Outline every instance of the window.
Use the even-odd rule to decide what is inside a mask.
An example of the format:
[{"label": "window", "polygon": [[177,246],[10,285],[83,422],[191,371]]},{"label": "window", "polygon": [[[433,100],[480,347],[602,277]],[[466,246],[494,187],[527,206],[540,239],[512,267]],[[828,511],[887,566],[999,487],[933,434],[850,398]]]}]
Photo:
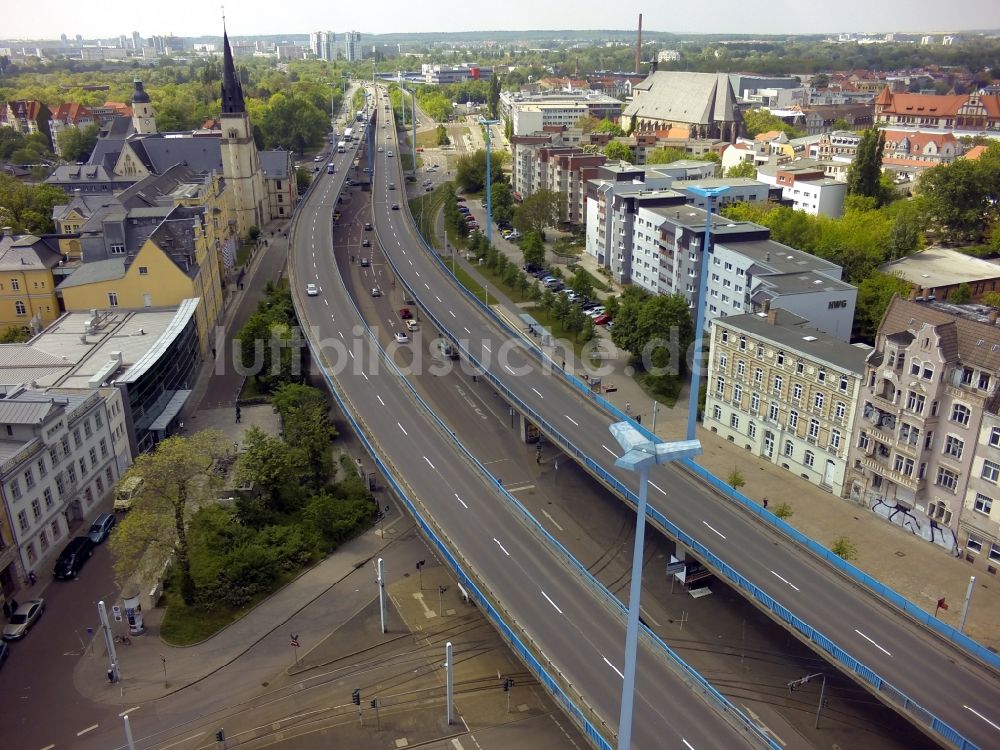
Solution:
[{"label": "window", "polygon": [[1000,545],[993,543],[991,545],[988,557],[991,562],[1000,562]]},{"label": "window", "polygon": [[98,429],[101,429],[103,426],[103,419],[99,411],[98,413],[95,414],[95,424]]},{"label": "window", "polygon": [[810,420],[808,430],[808,437],[814,439],[818,439],[819,435],[820,425],[819,420],[814,418]]},{"label": "window", "polygon": [[55,466],[57,465],[59,460],[58,449],[56,446],[51,446],[49,449],[49,453],[52,465]]},{"label": "window", "polygon": [[760,368],[755,368],[754,373],[754,377],[753,379],[755,387],[760,388],[762,384],[763,376],[763,370]]},{"label": "window", "polygon": [[104,490],[104,484],[102,479],[99,475],[96,479],[96,486],[98,494],[103,494]]},{"label": "window", "polygon": [[977,493],[974,504],[974,511],[988,515],[989,515],[992,507],[992,499],[984,495]]},{"label": "window", "polygon": [[944,447],[944,453],[957,459],[961,459],[964,448],[964,441],[952,435],[947,435]]},{"label": "window", "polygon": [[81,476],[86,477],[87,473],[87,469],[86,460],[83,456],[78,461],[79,466],[81,474]]},{"label": "window", "polygon": [[114,485],[114,476],[111,467],[107,467],[105,472],[109,485]]},{"label": "window", "polygon": [[109,307],[113,308],[118,306],[118,297],[116,292],[108,292],[108,301]]},{"label": "window", "polygon": [[37,498],[31,501],[31,507],[33,516],[36,521],[40,519],[42,514],[41,504]]},{"label": "window", "polygon": [[69,481],[71,484],[75,484],[77,480],[76,470],[72,463],[67,466],[66,470]]},{"label": "window", "polygon": [[756,356],[759,358],[763,358],[764,354],[764,348],[762,344],[758,343],[756,347]]},{"label": "window", "polygon": [[22,509],[22,510],[18,512],[18,519],[20,530],[23,532],[27,532],[30,526],[26,510]]},{"label": "window", "polygon": [[61,530],[59,525],[58,518],[52,521],[50,526],[52,534],[53,540],[54,541],[59,539],[61,535]]},{"label": "window", "polygon": [[1000,427],[993,427],[990,434],[989,441],[989,445],[995,447],[1000,447]]},{"label": "window", "polygon": [[920,371],[920,364],[918,361],[914,360],[911,364],[910,370],[909,374],[915,376],[919,375]]},{"label": "window", "polygon": [[775,375],[773,381],[773,392],[780,395],[783,385],[783,378],[779,375]]},{"label": "window", "polygon": [[916,413],[922,413],[925,403],[925,397],[922,395],[912,391],[908,391],[906,407],[907,409]]},{"label": "window", "polygon": [[80,433],[79,428],[73,430],[74,445],[78,450],[82,445],[82,441]]},{"label": "window", "polygon": [[815,457],[812,452],[807,450],[804,454],[803,464],[808,467],[813,467],[815,462]]},{"label": "window", "polygon": [[11,480],[9,487],[14,500],[18,500],[21,496],[21,492],[19,480],[16,477]]},{"label": "window", "polygon": [[802,384],[798,383],[794,383],[792,389],[792,396],[793,400],[798,401],[800,400],[803,392],[803,388]]},{"label": "window", "polygon": [[62,472],[60,472],[55,476],[57,489],[60,498],[62,498],[65,493],[65,483]]},{"label": "window", "polygon": [[820,369],[817,374],[817,381],[820,383],[825,383],[826,379],[826,373],[825,369],[821,368]]},{"label": "window", "polygon": [[736,383],[733,388],[732,400],[738,405],[742,402],[742,384]]},{"label": "window", "polygon": [[62,454],[64,458],[70,455],[70,449],[69,436],[65,434],[61,439]]},{"label": "window", "polygon": [[719,368],[726,369],[728,365],[728,357],[725,353],[719,355]]},{"label": "window", "polygon": [[91,466],[92,469],[96,467],[98,461],[96,448],[92,447],[89,450],[89,454]]},{"label": "window", "polygon": [[790,410],[787,424],[789,429],[796,430],[798,422],[799,416],[798,412],[794,410]]},{"label": "window", "polygon": [[755,423],[751,422],[748,425],[748,435],[751,439],[756,437],[757,429]]},{"label": "window", "polygon": [[[737,375],[741,378],[745,377],[746,371],[746,363],[742,360],[737,360]],[[1000,432],[1000,428],[998,428],[998,432]]]},{"label": "window", "polygon": [[774,422],[778,422],[779,412],[779,408],[777,402],[771,402],[769,406],[768,415],[768,419]]},{"label": "window", "polygon": [[745,336],[740,336],[739,339],[738,347],[740,351],[746,351],[747,345],[747,341]]},{"label": "window", "polygon": [[727,343],[729,339],[729,331],[724,329],[720,331],[720,336],[721,340],[723,343]]},{"label": "window", "polygon": [[730,426],[734,429],[739,429],[739,416],[735,413],[731,415],[730,422]]},{"label": "window", "polygon": [[144,266],[139,266],[138,269],[138,273],[143,276],[148,275],[148,267]]},{"label": "window", "polygon": [[783,351],[778,351],[776,355],[776,364],[783,365],[785,359],[785,355]]},{"label": "window", "polygon": [[866,432],[863,431],[859,433],[858,447],[863,450],[867,450],[870,446],[870,439]]},{"label": "window", "polygon": [[953,407],[951,417],[951,421],[953,421],[964,426],[968,425],[970,420],[971,412],[969,408],[961,404],[953,404]]},{"label": "window", "polygon": [[834,428],[831,432],[829,446],[831,450],[838,450],[841,444],[842,436],[840,431]]},{"label": "window", "polygon": [[46,476],[47,472],[44,457],[40,457],[37,461],[36,464],[39,472],[39,476],[42,477]]},{"label": "window", "polygon": [[102,458],[107,458],[108,454],[107,442],[105,438],[101,438],[100,442],[99,444]]},{"label": "window", "polygon": [[800,375],[804,373],[804,363],[801,361],[797,361],[795,366],[795,370],[796,374],[800,374]]},{"label": "window", "polygon": [[109,251],[111,255],[125,254],[126,248],[124,244],[109,244]]},{"label": "window", "polygon": [[847,405],[843,402],[838,401],[835,405],[835,419],[842,420],[846,418],[846,411]]},{"label": "window", "polygon": [[923,368],[921,377],[926,380],[933,380],[933,369],[929,365],[925,364]]},{"label": "window", "polygon": [[716,421],[721,420],[722,415],[722,411],[720,406],[716,405],[713,408],[713,417]]},{"label": "window", "polygon": [[939,467],[937,473],[936,484],[952,491],[956,489],[958,481],[958,476],[955,472],[943,467]]},{"label": "window", "polygon": [[818,410],[818,409],[822,409],[825,403],[825,394],[821,392],[815,394],[814,399],[814,408]]},{"label": "window", "polygon": [[35,482],[33,470],[29,467],[23,474],[27,488],[30,489],[34,486]]},{"label": "window", "polygon": [[756,392],[752,392],[750,400],[750,411],[755,414],[759,411],[760,403],[760,396]]},{"label": "window", "polygon": [[20,299],[15,302],[15,311],[16,315],[20,316],[24,316],[28,313],[25,304]]},{"label": "window", "polygon": [[790,440],[786,440],[783,447],[783,455],[790,458],[793,457],[794,449],[794,443]]},{"label": "window", "polygon": [[90,423],[89,419],[85,420],[83,425],[84,427],[84,432],[86,439],[92,437],[93,432]]},{"label": "window", "polygon": [[989,460],[984,460],[983,467],[981,473],[981,477],[986,480],[995,483],[997,483],[1000,476],[1000,464]]},{"label": "window", "polygon": [[13,291],[17,291],[20,289],[19,284],[19,280],[15,278],[11,278],[10,280],[11,288]]},{"label": "window", "polygon": [[982,543],[981,541],[970,536],[967,541],[966,548],[970,551],[977,553],[981,552],[982,548]]},{"label": "window", "polygon": [[43,529],[40,533],[39,537],[39,541],[40,547],[43,552],[48,549],[49,543],[47,532]]},{"label": "window", "polygon": [[717,377],[716,382],[716,387],[715,391],[717,396],[721,397],[724,394],[725,380],[723,377]]},{"label": "window", "polygon": [[846,393],[848,389],[849,383],[847,376],[841,376],[839,384],[839,391]]},{"label": "window", "polygon": [[52,494],[51,489],[47,487],[43,493],[43,497],[45,501],[46,509],[51,509],[54,503]]}]

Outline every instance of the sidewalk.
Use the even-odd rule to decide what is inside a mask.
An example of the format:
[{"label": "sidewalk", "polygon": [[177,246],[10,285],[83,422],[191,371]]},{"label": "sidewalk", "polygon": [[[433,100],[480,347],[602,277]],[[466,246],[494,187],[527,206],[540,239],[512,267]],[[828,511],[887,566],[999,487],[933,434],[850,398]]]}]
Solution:
[{"label": "sidewalk", "polygon": [[[793,514],[784,520],[829,549],[839,537],[846,537],[857,546],[857,558],[850,562],[895,590],[926,611],[934,613],[938,599],[945,597],[951,609],[937,613],[940,619],[958,628],[971,572],[970,566],[898,527],[884,522],[864,508],[838,497],[742,449],[699,425],[697,435],[705,452],[695,461],[723,480],[736,468],[746,483],[740,490],[745,496],[762,501],[767,497],[771,509],[787,502]],[[613,384],[618,390],[602,395],[622,411],[628,403],[632,417],[641,417],[642,426],[652,429],[654,401],[644,392],[632,376],[627,353],[618,351],[610,342],[610,334],[600,327],[596,334],[605,338],[617,357],[601,363],[612,372],[601,377],[605,385]],[[978,575],[965,633],[988,647],[1000,649],[1000,589],[982,575]],[[674,407],[656,406],[655,433],[664,440],[685,438],[689,389],[685,384]],[[517,321],[524,305],[515,304],[490,282],[490,305],[510,321]],[[513,261],[521,265],[520,249],[495,235],[494,242]],[[479,283],[487,283],[474,265],[458,255],[465,270]],[[574,362],[572,368],[578,375],[585,371],[582,362]],[[523,334],[534,345],[536,340]]]}]

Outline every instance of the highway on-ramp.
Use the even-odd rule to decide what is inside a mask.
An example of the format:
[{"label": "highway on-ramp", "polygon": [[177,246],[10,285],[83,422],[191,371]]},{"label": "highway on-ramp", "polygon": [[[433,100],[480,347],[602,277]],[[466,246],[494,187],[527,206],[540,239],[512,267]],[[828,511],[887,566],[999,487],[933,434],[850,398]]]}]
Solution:
[{"label": "highway on-ramp", "polygon": [[[1000,681],[995,673],[952,644],[934,634],[773,529],[768,528],[682,470],[668,465],[651,469],[650,502],[687,533],[706,546],[776,600],[923,707],[982,748],[1000,747]],[[425,248],[405,210],[403,194],[396,198],[387,183],[404,184],[398,157],[387,157],[389,147],[397,151],[397,144],[382,141],[393,129],[377,126],[373,131],[386,150],[377,154],[372,200],[375,226],[382,248],[420,304],[462,341],[462,345],[523,402],[529,404],[588,457],[635,492],[636,477],[612,464],[620,451],[607,430],[617,419],[564,383],[558,362],[548,369],[462,295]],[[400,203],[401,210],[390,210],[393,202]]]},{"label": "highway on-ramp", "polygon": [[[310,327],[322,364],[334,376],[338,392],[413,498],[428,512],[475,575],[514,621],[526,631],[536,650],[557,667],[563,680],[584,696],[594,715],[613,729],[617,724],[622,679],[624,640],[624,620],[517,513],[493,486],[455,449],[450,436],[421,409],[398,375],[382,362],[371,338],[360,330],[361,320],[338,275],[332,252],[359,254],[362,249],[334,248],[330,223],[336,199],[354,154],[333,155],[337,174],[323,176],[300,208],[294,229],[291,264],[296,303],[303,325]],[[637,678],[634,748],[693,750],[750,746],[743,729],[737,729],[673,670],[656,648],[643,641]],[[384,212],[390,190],[376,175],[375,204]],[[314,283],[321,287],[319,296],[305,296],[305,284]]]}]

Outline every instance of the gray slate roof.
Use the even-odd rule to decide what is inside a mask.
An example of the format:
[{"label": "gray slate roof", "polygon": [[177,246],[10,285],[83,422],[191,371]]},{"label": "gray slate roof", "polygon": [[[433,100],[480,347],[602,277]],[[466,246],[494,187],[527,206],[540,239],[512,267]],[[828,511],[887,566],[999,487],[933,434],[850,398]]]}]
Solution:
[{"label": "gray slate roof", "polygon": [[259,154],[261,167],[264,173],[266,179],[288,179],[288,167],[289,159],[286,151],[261,151]]},{"label": "gray slate roof", "polygon": [[730,122],[736,120],[735,99],[728,75],[723,73],[715,74],[690,72],[658,71],[653,73],[642,82],[633,87],[636,96],[621,113],[626,117],[636,116],[644,118],[682,123],[709,124],[715,122]]},{"label": "gray slate roof", "polygon": [[125,276],[125,256],[108,259],[83,263],[68,277],[60,284],[60,288],[73,287],[93,283],[119,279]]}]

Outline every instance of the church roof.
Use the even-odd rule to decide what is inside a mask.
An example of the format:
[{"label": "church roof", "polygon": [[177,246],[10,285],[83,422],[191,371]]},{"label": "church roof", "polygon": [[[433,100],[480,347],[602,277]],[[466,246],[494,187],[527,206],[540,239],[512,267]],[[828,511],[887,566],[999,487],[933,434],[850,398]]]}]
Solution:
[{"label": "church roof", "polygon": [[716,74],[692,72],[656,71],[634,87],[635,98],[623,111],[622,116],[696,124],[709,124],[717,122],[732,122],[737,120],[735,105],[736,101],[728,75],[723,73]]},{"label": "church roof", "polygon": [[189,133],[177,134],[151,134],[131,137],[128,142],[138,158],[148,170],[156,174],[163,174],[171,167],[178,164],[188,167],[194,172],[203,173],[215,171],[222,173],[223,169],[220,134],[216,133],[206,136],[194,136]]},{"label": "church roof", "polygon": [[231,114],[242,114],[246,112],[242,88],[236,73],[227,33],[224,29],[223,48],[224,46],[223,79],[221,91],[222,109],[222,115]]},{"label": "church roof", "polygon": [[288,166],[289,162],[288,152],[279,150],[277,151],[261,151],[259,155],[261,167],[266,179],[287,179],[289,176]]},{"label": "church roof", "polygon": [[134,84],[134,89],[131,100],[132,104],[141,103],[150,103],[150,98],[148,94],[144,89],[142,81],[138,79],[135,79]]}]

